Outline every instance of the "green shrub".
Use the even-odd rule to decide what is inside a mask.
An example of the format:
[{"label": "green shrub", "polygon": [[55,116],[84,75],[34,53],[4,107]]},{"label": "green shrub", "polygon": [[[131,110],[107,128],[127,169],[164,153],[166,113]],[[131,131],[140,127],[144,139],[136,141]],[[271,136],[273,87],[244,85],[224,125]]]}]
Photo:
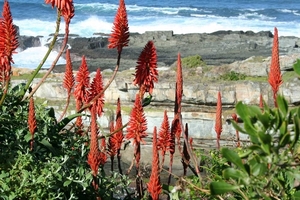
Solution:
[{"label": "green shrub", "polygon": [[277,97],[278,108],[271,109],[266,105],[263,110],[257,106],[249,106],[239,102],[236,106],[237,113],[244,122],[243,128],[233,122],[234,127],[239,131],[249,136],[251,144],[247,147],[240,149],[234,149],[222,148],[221,154],[231,165],[223,170],[221,179],[210,184],[211,194],[216,195],[220,195],[228,193],[239,199],[296,199],[300,197],[299,187],[300,175],[299,153],[300,119],[300,108],[289,109],[286,100],[281,96]]},{"label": "green shrub", "polygon": [[181,62],[182,60],[182,67],[185,68],[196,68],[201,66],[205,66],[206,64],[202,59],[200,55],[193,55],[195,56],[190,56],[183,58],[182,58]]},{"label": "green shrub", "polygon": [[246,79],[246,75],[235,72],[233,71],[231,71],[227,73],[220,76],[220,78],[221,80],[230,81],[245,80]]}]

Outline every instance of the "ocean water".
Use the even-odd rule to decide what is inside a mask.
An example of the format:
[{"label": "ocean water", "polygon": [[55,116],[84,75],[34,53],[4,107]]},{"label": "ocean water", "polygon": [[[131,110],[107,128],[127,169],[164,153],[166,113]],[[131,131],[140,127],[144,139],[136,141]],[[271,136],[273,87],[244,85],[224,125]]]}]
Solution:
[{"label": "ocean water", "polygon": [[[273,31],[276,25],[280,36],[295,36],[300,37],[300,0],[196,0],[146,0],[142,1],[132,0],[125,0],[129,23],[129,31],[142,33],[146,31],[163,30],[173,30],[175,34],[194,33],[209,33],[220,30],[240,30],[244,31],[251,30],[255,32],[262,31]],[[92,37],[95,32],[110,33],[115,14],[118,7],[119,0],[74,0],[75,10],[75,15],[71,22],[70,29],[70,33],[77,34],[84,37]],[[44,36],[45,41],[49,38],[49,34],[53,33],[55,28],[56,12],[50,5],[46,5],[43,0],[8,0],[10,4],[15,24],[19,26],[21,35],[38,36]],[[19,66],[34,68],[36,58],[27,62],[23,58],[29,55],[24,51],[14,56],[15,64]],[[42,46],[36,55],[42,52]],[[46,62],[45,67],[51,64]],[[3,0],[0,5],[2,9]],[[63,32],[64,27],[60,28]],[[63,63],[64,59],[59,62]]]}]

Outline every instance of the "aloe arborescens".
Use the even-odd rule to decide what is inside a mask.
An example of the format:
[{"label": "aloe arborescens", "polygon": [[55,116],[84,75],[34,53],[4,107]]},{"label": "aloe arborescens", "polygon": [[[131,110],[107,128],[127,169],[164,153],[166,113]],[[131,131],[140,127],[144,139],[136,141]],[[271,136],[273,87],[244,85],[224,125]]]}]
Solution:
[{"label": "aloe arborescens", "polygon": [[156,127],[154,127],[153,136],[153,141],[152,145],[153,149],[152,154],[152,164],[151,175],[149,181],[148,185],[147,183],[147,188],[153,200],[158,200],[159,198],[159,194],[161,193],[162,189],[162,187],[160,181],[160,175],[159,156],[157,146],[157,132]]},{"label": "aloe arborescens", "polygon": [[149,41],[145,46],[138,59],[136,68],[135,77],[133,84],[139,86],[140,98],[143,99],[144,93],[147,92],[151,95],[153,91],[154,86],[154,82],[158,82],[157,60],[157,56],[156,49],[154,45],[153,41]]},{"label": "aloe arborescens", "polygon": [[222,93],[218,92],[217,101],[216,115],[215,126],[215,130],[217,137],[217,148],[220,149],[220,138],[222,131],[222,105],[221,94]]},{"label": "aloe arborescens", "polygon": [[11,72],[11,63],[13,63],[12,54],[16,52],[15,51],[19,44],[18,42],[17,33],[16,27],[13,25],[13,21],[10,9],[9,3],[5,0],[4,2],[2,16],[4,17],[0,19],[0,81],[1,87],[3,90],[3,94],[0,101],[0,105],[2,104],[5,98],[8,88],[10,80]]},{"label": "aloe arborescens", "polygon": [[276,27],[274,29],[274,34],[272,51],[272,55],[271,64],[270,68],[268,81],[272,88],[273,94],[274,103],[275,107],[277,107],[276,96],[277,98],[277,93],[279,89],[279,87],[283,82],[281,73],[280,69],[279,52],[278,32],[278,31]]}]

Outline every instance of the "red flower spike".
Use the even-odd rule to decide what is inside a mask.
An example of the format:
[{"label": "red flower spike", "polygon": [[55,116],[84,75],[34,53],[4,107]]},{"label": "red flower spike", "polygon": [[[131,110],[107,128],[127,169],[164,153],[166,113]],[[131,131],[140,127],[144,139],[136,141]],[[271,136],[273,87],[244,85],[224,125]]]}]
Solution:
[{"label": "red flower spike", "polygon": [[[112,161],[113,161],[115,156],[117,153],[117,142],[116,137],[113,136],[116,134],[114,134],[110,136],[108,140],[108,153],[110,156]],[[111,121],[109,126],[110,128],[110,133],[112,134],[114,131],[114,121]]]},{"label": "red flower spike", "polygon": [[183,83],[182,72],[181,57],[180,53],[178,53],[177,64],[177,71],[176,88],[175,105],[175,107],[174,112],[176,116],[176,114],[181,112],[181,104],[183,92]]},{"label": "red flower spike", "polygon": [[108,48],[117,48],[119,54],[120,54],[124,46],[128,46],[129,40],[129,32],[127,15],[126,8],[124,0],[120,0],[119,2],[119,6],[115,17],[114,23],[113,30],[111,34],[109,40],[108,38],[109,43]]},{"label": "red flower spike", "polygon": [[3,82],[9,80],[11,72],[11,63],[13,63],[12,54],[17,52],[15,52],[15,51],[19,44],[18,42],[17,33],[16,27],[13,25],[13,21],[10,9],[9,3],[5,0],[4,2],[2,15],[3,17],[0,21],[0,73],[1,71],[0,77],[0,81]]},{"label": "red flower spike", "polygon": [[162,159],[162,163],[161,165],[163,166],[165,155],[167,150],[169,150],[171,145],[171,140],[170,136],[171,132],[170,131],[170,127],[167,114],[167,113],[166,109],[164,112],[164,116],[163,121],[161,125],[160,131],[159,132],[158,141],[157,146],[158,144],[158,150],[161,150]]},{"label": "red flower spike", "polygon": [[28,125],[29,129],[30,132],[32,137],[31,136],[30,150],[33,150],[34,134],[37,130],[37,124],[35,114],[34,101],[33,97],[31,97],[29,103],[28,121]]},{"label": "red flower spike", "polygon": [[[175,142],[176,134],[179,130],[178,129],[179,126],[176,124],[179,124],[179,120],[174,118],[172,122],[171,129],[169,136],[169,137],[168,141],[170,142],[169,145],[170,158],[169,167],[169,172],[168,185],[170,185],[171,181],[172,168],[174,155],[175,151]],[[179,143],[181,142],[179,141],[178,141]],[[180,130],[181,132],[181,127]],[[176,116],[178,116],[177,114]],[[180,145],[179,146],[180,148]]]},{"label": "red flower spike", "polygon": [[107,160],[106,149],[106,140],[104,136],[101,140],[100,155],[100,165],[103,166],[105,165],[103,164],[105,164]]},{"label": "red flower spike", "polygon": [[189,141],[191,149],[193,150],[193,138],[189,138]]},{"label": "red flower spike", "polygon": [[220,149],[220,143],[219,143],[222,130],[222,107],[221,94],[222,93],[218,92],[217,103],[216,114],[215,129],[217,136],[217,148]]},{"label": "red flower spike", "polygon": [[147,189],[149,192],[153,200],[159,200],[159,194],[161,193],[162,189],[161,182],[160,182],[159,157],[157,146],[157,132],[156,127],[154,127],[153,136],[153,142],[152,147],[153,145],[153,149],[152,156],[153,154],[152,161],[152,166],[151,175],[149,181],[149,182],[147,185]]},{"label": "red flower spike", "polygon": [[96,115],[96,110],[94,106],[91,111],[91,127],[90,146],[90,150],[88,154],[88,159],[87,161],[90,166],[92,173],[94,177],[97,177],[97,175],[100,163],[101,163],[101,157],[99,149],[98,138],[98,129],[96,120],[97,116]]},{"label": "red flower spike", "polygon": [[103,94],[95,101],[94,102],[92,106],[96,106],[97,114],[100,117],[104,111],[103,109],[104,105],[104,93],[101,92],[103,91],[103,84],[102,77],[99,67],[96,72],[96,74],[90,86],[88,96],[87,102],[89,102],[96,96],[100,93],[101,93]]},{"label": "red flower spike", "polygon": [[70,94],[75,84],[75,79],[73,73],[72,64],[70,56],[70,52],[69,49],[67,49],[66,54],[66,66],[64,79],[63,83],[63,87],[67,90],[68,94]]},{"label": "red flower spike", "polygon": [[149,41],[144,48],[139,57],[137,63],[135,75],[135,80],[134,78],[133,84],[138,86],[143,89],[142,94],[146,93],[144,92],[150,92],[148,93],[152,94],[154,86],[154,82],[158,82],[157,60],[157,56],[156,49],[154,45],[153,41]]},{"label": "red flower spike", "polygon": [[[240,147],[240,141],[239,132],[240,131],[236,130],[237,145],[237,147]],[[231,115],[233,120],[236,122],[238,122],[238,119],[237,114],[234,113]]]},{"label": "red flower spike", "polygon": [[[80,116],[79,115],[76,119],[75,125],[78,130],[77,133],[81,135],[83,131],[82,130],[83,126],[82,117]],[[77,100],[76,101],[76,109],[77,111],[80,110],[81,107],[83,103],[81,101]]]},{"label": "red flower spike", "polygon": [[63,16],[66,23],[70,23],[70,20],[74,17],[75,13],[74,5],[73,4],[73,0],[45,0],[46,5],[47,4],[51,4],[53,8],[54,6],[61,11],[61,15]]},{"label": "red flower spike", "polygon": [[123,125],[122,121],[121,106],[120,99],[119,97],[117,101],[116,116],[116,121],[115,130],[120,130],[114,134],[115,137],[117,141],[117,149],[120,150],[121,148],[121,146],[123,142],[124,137],[123,132],[123,128],[122,130]]},{"label": "red flower spike", "polygon": [[263,99],[263,98],[262,94],[260,94],[259,105],[259,106],[262,110],[264,106]]},{"label": "red flower spike", "polygon": [[147,137],[147,132],[146,134],[147,126],[147,122],[145,117],[143,108],[141,102],[140,96],[138,95],[136,95],[135,103],[133,108],[131,112],[130,119],[128,123],[127,129],[127,133],[125,137],[127,139],[133,139],[133,144],[136,145],[140,144],[141,142],[144,143],[145,143],[143,139],[143,138]]},{"label": "red flower spike", "polygon": [[75,99],[80,101],[82,102],[86,102],[87,98],[87,89],[89,86],[89,73],[86,61],[85,56],[82,57],[82,62],[78,72],[76,76],[76,80],[77,84],[75,87],[74,93]]},{"label": "red flower spike", "polygon": [[[188,175],[187,174],[187,167],[189,166],[190,156],[188,152],[187,145],[189,144],[186,144],[186,140],[184,140],[183,151],[182,161],[184,173],[184,176]],[[187,138],[187,142],[188,140],[188,124],[186,123],[185,129],[184,133],[186,138]]]},{"label": "red flower spike", "polygon": [[275,26],[274,31],[273,45],[272,52],[272,57],[268,80],[270,85],[271,85],[273,91],[273,95],[274,103],[275,107],[277,107],[276,96],[277,98],[277,93],[279,89],[279,87],[283,82],[281,73],[280,69],[279,52],[279,51],[278,32],[276,27]]}]

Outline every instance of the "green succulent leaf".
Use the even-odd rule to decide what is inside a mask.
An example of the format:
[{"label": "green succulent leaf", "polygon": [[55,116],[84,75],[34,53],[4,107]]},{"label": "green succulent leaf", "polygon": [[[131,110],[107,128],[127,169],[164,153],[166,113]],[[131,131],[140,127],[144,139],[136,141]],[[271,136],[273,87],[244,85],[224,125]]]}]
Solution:
[{"label": "green succulent leaf", "polygon": [[[300,121],[299,117],[300,115],[296,116],[295,114],[294,119],[294,137],[292,142],[290,146],[290,149],[292,149],[298,141],[299,140],[300,132]],[[299,110],[300,110],[298,107],[298,112],[299,114]]]},{"label": "green succulent leaf", "polygon": [[232,150],[227,148],[223,148],[221,151],[222,155],[229,161],[236,165],[238,168],[244,172],[248,172],[247,171],[242,161],[237,152],[236,152]]},{"label": "green succulent leaf", "polygon": [[300,191],[296,191],[293,196],[293,199],[296,200],[300,200]]},{"label": "green succulent leaf", "polygon": [[240,187],[238,186],[232,185],[228,183],[221,181],[219,182],[212,182],[210,185],[210,190],[212,195],[219,195],[229,192],[231,192],[238,189]]},{"label": "green succulent leaf", "polygon": [[278,95],[276,100],[277,102],[277,103],[279,110],[283,117],[286,117],[288,112],[288,104],[286,100],[283,96],[279,95]]},{"label": "green succulent leaf", "polygon": [[244,172],[243,172],[240,170],[232,168],[228,168],[224,170],[223,171],[223,176],[225,179],[229,179],[231,178],[237,180],[242,179],[248,177],[248,174]]},{"label": "green succulent leaf", "polygon": [[260,176],[264,174],[267,170],[267,166],[265,164],[261,163],[256,163],[252,165],[251,168],[252,174],[255,176]]},{"label": "green succulent leaf", "polygon": [[300,59],[297,59],[296,63],[293,65],[293,68],[296,73],[300,76]]},{"label": "green succulent leaf", "polygon": [[57,155],[58,153],[49,141],[48,142],[45,138],[41,140],[40,143],[46,147],[48,149],[54,154]]}]

